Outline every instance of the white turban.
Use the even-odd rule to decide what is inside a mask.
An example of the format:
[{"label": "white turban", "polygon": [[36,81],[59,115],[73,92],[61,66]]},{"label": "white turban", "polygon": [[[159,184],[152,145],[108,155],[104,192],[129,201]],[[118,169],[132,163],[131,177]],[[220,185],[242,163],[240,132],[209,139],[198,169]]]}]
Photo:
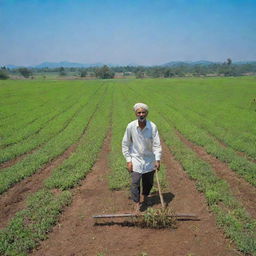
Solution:
[{"label": "white turban", "polygon": [[143,103],[136,103],[133,108],[134,110],[135,111],[136,111],[140,108],[142,108],[146,110],[147,112],[148,110],[149,109],[147,105]]}]

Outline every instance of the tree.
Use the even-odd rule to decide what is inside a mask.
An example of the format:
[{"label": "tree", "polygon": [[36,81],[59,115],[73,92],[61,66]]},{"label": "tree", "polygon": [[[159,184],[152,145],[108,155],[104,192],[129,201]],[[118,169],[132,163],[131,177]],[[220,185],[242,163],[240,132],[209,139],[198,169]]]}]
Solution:
[{"label": "tree", "polygon": [[95,74],[97,78],[106,79],[110,79],[114,78],[115,73],[106,65],[102,66],[104,67],[98,68],[95,70]]},{"label": "tree", "polygon": [[59,70],[59,75],[62,76],[66,76],[67,75],[65,71],[64,67],[60,67]]},{"label": "tree", "polygon": [[174,74],[171,69],[166,69],[164,72],[164,77],[167,78],[175,76],[174,75]]},{"label": "tree", "polygon": [[232,61],[229,57],[226,62],[225,61],[219,69],[219,73],[225,76],[234,76],[239,74],[236,74],[236,71],[234,65],[232,65]]},{"label": "tree", "polygon": [[32,74],[31,70],[27,69],[29,68],[21,67],[23,68],[19,68],[18,70],[23,77],[27,78]]},{"label": "tree", "polygon": [[144,76],[144,72],[140,71],[137,71],[135,74],[136,78],[139,79],[144,78],[145,74]]},{"label": "tree", "polygon": [[64,71],[60,71],[59,74],[61,76],[66,76],[68,74]]},{"label": "tree", "polygon": [[0,78],[1,80],[5,80],[9,78],[9,75],[8,75],[6,67],[1,67],[0,72]]},{"label": "tree", "polygon": [[161,77],[163,74],[162,75],[163,71],[163,68],[159,67],[153,67],[149,70],[148,74],[150,77],[157,78]]},{"label": "tree", "polygon": [[85,70],[81,70],[80,76],[82,77],[86,77],[87,75],[87,71]]},{"label": "tree", "polygon": [[232,63],[232,62],[231,58],[228,58],[227,60],[227,64],[229,67]]}]

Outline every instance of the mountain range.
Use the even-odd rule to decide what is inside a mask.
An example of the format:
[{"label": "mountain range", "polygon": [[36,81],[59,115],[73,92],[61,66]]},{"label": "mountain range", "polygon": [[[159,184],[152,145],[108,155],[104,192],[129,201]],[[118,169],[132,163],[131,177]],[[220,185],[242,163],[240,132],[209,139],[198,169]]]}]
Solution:
[{"label": "mountain range", "polygon": [[[32,66],[27,66],[27,68],[46,68],[48,67],[49,69],[54,68],[64,67],[65,68],[72,68],[70,67],[78,68],[99,67],[105,65],[105,64],[106,63],[97,63],[87,64],[64,61],[61,61],[63,62],[44,62],[40,64]],[[160,65],[153,65],[155,66],[170,67],[174,66],[187,65],[209,65],[217,63],[222,63],[220,62],[215,62],[203,60],[199,60],[201,61],[173,61]],[[118,66],[141,66],[136,64],[132,63],[134,64],[122,65],[106,64],[111,67]],[[255,63],[255,61],[241,61],[237,62],[233,62],[233,64],[238,64]],[[11,65],[6,65],[7,68],[12,69],[18,68],[23,66],[12,65],[10,64]]]}]

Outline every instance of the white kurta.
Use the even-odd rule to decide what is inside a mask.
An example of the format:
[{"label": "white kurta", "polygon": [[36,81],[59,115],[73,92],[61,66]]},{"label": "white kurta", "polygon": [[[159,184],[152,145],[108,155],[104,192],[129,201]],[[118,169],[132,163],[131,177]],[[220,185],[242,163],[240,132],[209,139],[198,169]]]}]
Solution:
[{"label": "white kurta", "polygon": [[161,159],[161,151],[162,151],[157,127],[154,123],[148,120],[146,121],[146,125],[143,130],[139,127],[138,120],[135,120],[128,124],[122,142],[122,152],[127,162],[132,162],[133,166],[133,171],[135,172],[144,173],[149,172],[155,169],[155,161]]}]

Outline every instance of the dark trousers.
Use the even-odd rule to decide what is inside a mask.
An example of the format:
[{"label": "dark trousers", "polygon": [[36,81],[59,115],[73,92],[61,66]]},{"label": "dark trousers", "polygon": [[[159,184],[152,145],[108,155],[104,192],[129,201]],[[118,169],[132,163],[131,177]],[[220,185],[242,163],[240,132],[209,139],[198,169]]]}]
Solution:
[{"label": "dark trousers", "polygon": [[142,179],[142,194],[146,196],[148,196],[150,192],[153,185],[154,171],[152,171],[147,173],[142,174],[137,172],[132,172],[131,174],[132,178],[131,191],[131,196],[133,201],[137,203],[140,199],[140,184]]}]

